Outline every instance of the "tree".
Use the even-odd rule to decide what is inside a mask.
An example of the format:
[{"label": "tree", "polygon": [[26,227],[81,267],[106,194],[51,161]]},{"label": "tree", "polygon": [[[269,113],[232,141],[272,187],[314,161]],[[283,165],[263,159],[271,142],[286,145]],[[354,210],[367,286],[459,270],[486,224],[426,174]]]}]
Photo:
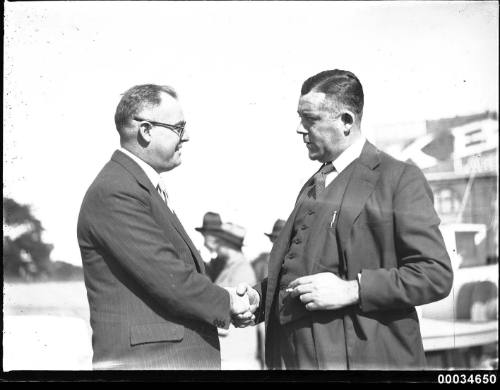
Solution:
[{"label": "tree", "polygon": [[18,204],[14,199],[3,197],[3,221],[4,225],[3,248],[3,261],[4,277],[9,278],[18,278],[29,280],[45,279],[50,276],[52,263],[50,257],[53,246],[43,242],[41,237],[43,230],[41,222],[32,215],[30,206]]}]

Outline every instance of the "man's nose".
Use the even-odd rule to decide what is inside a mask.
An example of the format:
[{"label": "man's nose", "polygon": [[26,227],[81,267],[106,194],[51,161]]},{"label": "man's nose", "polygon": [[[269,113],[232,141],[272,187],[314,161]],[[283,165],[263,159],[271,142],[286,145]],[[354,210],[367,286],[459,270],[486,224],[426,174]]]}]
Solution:
[{"label": "man's nose", "polygon": [[308,133],[308,131],[303,127],[302,122],[300,122],[296,130],[297,133],[303,135],[307,135]]},{"label": "man's nose", "polygon": [[309,142],[308,135],[309,134],[307,130],[303,127],[302,122],[300,122],[298,126],[296,131],[298,134],[303,136],[303,141],[305,142]]},{"label": "man's nose", "polygon": [[184,131],[183,135],[182,136],[180,141],[183,142],[188,142],[190,139],[189,135],[187,131]]}]

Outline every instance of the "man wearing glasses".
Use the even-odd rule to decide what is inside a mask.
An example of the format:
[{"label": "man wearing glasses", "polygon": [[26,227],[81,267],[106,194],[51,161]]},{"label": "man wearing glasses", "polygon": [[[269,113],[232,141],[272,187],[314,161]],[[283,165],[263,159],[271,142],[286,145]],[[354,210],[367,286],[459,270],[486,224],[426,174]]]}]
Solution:
[{"label": "man wearing glasses", "polygon": [[184,116],[175,91],[171,87],[147,84],[133,87],[124,93],[116,109],[115,122],[120,138],[121,148],[115,152],[88,189],[81,207],[77,232],[81,253],[90,308],[90,320],[92,329],[93,361],[94,369],[220,369],[220,352],[217,328],[228,328],[232,317],[239,315],[239,321],[252,321],[248,297],[238,295],[235,289],[215,286],[204,273],[204,262],[170,206],[166,189],[160,175],[180,165],[182,145],[189,140],[186,133]]}]

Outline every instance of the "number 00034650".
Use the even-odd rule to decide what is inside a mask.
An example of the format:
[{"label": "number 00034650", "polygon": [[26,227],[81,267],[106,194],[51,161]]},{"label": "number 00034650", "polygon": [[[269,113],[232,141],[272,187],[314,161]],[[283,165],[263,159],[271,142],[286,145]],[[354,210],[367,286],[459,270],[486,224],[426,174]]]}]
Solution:
[{"label": "number 00034650", "polygon": [[474,384],[495,384],[497,379],[496,374],[438,374],[438,384],[444,384],[442,383],[449,384],[451,383],[456,384],[460,383],[463,384],[467,383]]}]

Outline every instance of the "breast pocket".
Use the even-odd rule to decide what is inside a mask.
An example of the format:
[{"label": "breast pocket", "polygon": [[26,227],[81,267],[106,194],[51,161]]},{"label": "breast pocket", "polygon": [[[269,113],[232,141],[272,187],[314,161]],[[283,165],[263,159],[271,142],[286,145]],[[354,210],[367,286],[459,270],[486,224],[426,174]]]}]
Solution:
[{"label": "breast pocket", "polygon": [[376,213],[371,210],[366,210],[361,213],[355,222],[355,227],[368,228],[376,228],[389,225],[393,223],[392,215],[387,213],[380,213],[379,209]]},{"label": "breast pocket", "polygon": [[355,221],[356,226],[367,227],[375,227],[387,225],[393,223],[393,211],[392,204],[385,204],[388,202],[384,202],[373,197],[370,197],[367,202],[363,209]]},{"label": "breast pocket", "polygon": [[132,325],[130,328],[130,342],[131,346],[148,343],[181,341],[184,336],[184,326],[172,323],[160,323],[158,324],[150,324]]}]

